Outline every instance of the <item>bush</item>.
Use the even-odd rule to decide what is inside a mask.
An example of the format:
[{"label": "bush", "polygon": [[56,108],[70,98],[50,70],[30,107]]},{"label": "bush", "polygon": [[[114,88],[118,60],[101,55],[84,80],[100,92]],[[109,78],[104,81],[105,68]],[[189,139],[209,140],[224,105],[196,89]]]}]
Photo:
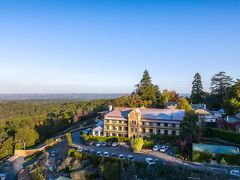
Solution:
[{"label": "bush", "polygon": [[157,141],[160,143],[164,144],[167,143],[176,144],[178,139],[180,138],[178,136],[170,135],[156,135],[152,134],[150,137],[150,139]]},{"label": "bush", "polygon": [[131,147],[134,152],[140,152],[142,148],[144,143],[142,138],[133,138],[131,141]]},{"label": "bush", "polygon": [[44,141],[45,145],[50,145],[54,142],[55,142],[53,138],[49,138],[51,139],[47,139],[45,142]]},{"label": "bush", "polygon": [[240,155],[231,155],[221,154],[217,154],[216,157],[216,159],[219,164],[223,163],[223,158],[226,163],[227,164],[231,165],[235,165],[240,166]]},{"label": "bush", "polygon": [[74,148],[70,149],[69,149],[67,153],[68,156],[73,156],[76,151],[76,149],[72,149]]},{"label": "bush", "polygon": [[201,163],[205,162],[210,163],[210,162],[212,158],[212,154],[207,152],[195,151],[193,151],[192,156],[192,160],[195,162],[201,162]]},{"label": "bush", "polygon": [[67,133],[66,136],[68,144],[71,145],[72,143],[72,137],[71,133]]},{"label": "bush", "polygon": [[217,138],[231,142],[236,144],[240,144],[240,133],[232,131],[230,131],[214,128],[205,128],[204,132],[204,136],[210,138]]},{"label": "bush", "polygon": [[154,145],[154,141],[152,140],[145,140],[143,141],[144,143],[143,148],[152,149]]}]

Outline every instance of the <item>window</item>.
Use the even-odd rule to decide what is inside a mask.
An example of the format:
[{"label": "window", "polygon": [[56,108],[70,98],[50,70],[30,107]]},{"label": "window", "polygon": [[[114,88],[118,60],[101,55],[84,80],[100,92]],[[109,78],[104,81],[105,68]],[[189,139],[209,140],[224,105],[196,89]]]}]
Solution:
[{"label": "window", "polygon": [[122,131],[122,127],[119,127],[119,130]]},{"label": "window", "polygon": [[164,130],[164,135],[168,135],[168,130]]},{"label": "window", "polygon": [[149,129],[149,132],[152,133],[153,133],[153,129]]},{"label": "window", "polygon": [[134,130],[135,129],[131,128],[131,132],[134,132]]},{"label": "window", "polygon": [[116,128],[117,127],[113,126],[113,130],[116,130]]},{"label": "window", "polygon": [[157,123],[157,126],[160,126],[160,123]]},{"label": "window", "polygon": [[132,125],[136,125],[136,121],[132,121]]},{"label": "window", "polygon": [[161,130],[159,129],[158,128],[157,134],[160,135],[161,134]]},{"label": "window", "polygon": [[169,125],[166,123],[164,123],[164,127],[167,127]]},{"label": "window", "polygon": [[116,136],[116,134],[114,133],[112,133],[112,136]]},{"label": "window", "polygon": [[106,129],[109,129],[109,126],[106,126]]},{"label": "window", "polygon": [[172,131],[172,135],[176,135],[176,131]]},{"label": "window", "polygon": [[144,134],[146,132],[145,128],[143,128],[142,131]]},{"label": "window", "polygon": [[145,124],[143,121],[142,123],[143,127]]},{"label": "window", "polygon": [[149,126],[153,126],[153,123],[151,122],[149,122]]},{"label": "window", "polygon": [[128,127],[125,127],[125,130],[128,131]]},{"label": "window", "polygon": [[172,127],[176,127],[176,124],[172,124]]}]

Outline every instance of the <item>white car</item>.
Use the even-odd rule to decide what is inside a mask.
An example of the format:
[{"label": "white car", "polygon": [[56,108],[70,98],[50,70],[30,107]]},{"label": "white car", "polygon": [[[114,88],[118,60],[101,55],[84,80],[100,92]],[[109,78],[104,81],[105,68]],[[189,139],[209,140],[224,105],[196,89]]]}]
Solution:
[{"label": "white car", "polygon": [[155,151],[159,151],[161,147],[160,145],[155,145],[152,150]]},{"label": "white car", "polygon": [[135,160],[133,156],[134,155],[128,155],[127,158],[129,161],[135,161]]},{"label": "white car", "polygon": [[167,146],[163,146],[160,148],[160,152],[164,152],[165,153],[168,149],[168,147]]},{"label": "white car", "polygon": [[110,157],[110,156],[108,152],[104,152],[103,155],[105,157]]},{"label": "white car", "polygon": [[57,151],[53,150],[51,152],[51,157],[56,157],[56,152]]},{"label": "white car", "polygon": [[107,144],[106,142],[103,142],[101,145],[105,147]]},{"label": "white car", "polygon": [[151,158],[146,158],[146,163],[150,165],[154,165],[155,163],[153,159]]},{"label": "white car", "polygon": [[101,156],[102,155],[100,151],[97,151],[96,155],[99,156]]},{"label": "white car", "polygon": [[6,180],[6,174],[4,173],[0,173],[0,180]]},{"label": "white car", "polygon": [[119,157],[121,160],[125,160],[125,156],[122,154],[120,154]]},{"label": "white car", "polygon": [[117,142],[113,142],[112,145],[114,147],[118,146],[119,143]]},{"label": "white car", "polygon": [[99,142],[96,144],[96,147],[100,147],[102,144],[103,143]]},{"label": "white car", "polygon": [[79,152],[83,152],[83,148],[82,147],[78,147],[77,151]]},{"label": "white car", "polygon": [[240,171],[238,170],[231,170],[230,173],[231,176],[240,177]]}]

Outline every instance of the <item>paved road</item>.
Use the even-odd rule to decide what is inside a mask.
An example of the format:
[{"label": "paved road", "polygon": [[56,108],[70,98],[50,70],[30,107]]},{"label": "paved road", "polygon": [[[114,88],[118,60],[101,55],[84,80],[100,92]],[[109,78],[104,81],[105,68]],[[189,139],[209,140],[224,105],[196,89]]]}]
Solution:
[{"label": "paved road", "polygon": [[[146,157],[150,157],[154,159],[158,159],[163,161],[167,161],[176,165],[182,165],[187,167],[188,168],[204,171],[208,169],[212,171],[217,171],[222,174],[225,170],[229,175],[230,170],[235,169],[240,170],[240,167],[236,166],[236,167],[231,166],[211,165],[207,165],[199,163],[185,162],[181,160],[164,153],[152,151],[145,151],[141,153],[134,153],[129,150],[125,147],[121,146],[121,145],[117,147],[97,147],[93,145],[89,146],[83,144],[82,139],[80,135],[80,132],[75,132],[73,133],[72,134],[73,140],[73,144],[83,147],[83,148],[92,149],[96,152],[99,151],[103,153],[104,152],[108,152],[109,154],[114,153],[117,155],[122,154],[126,157],[128,156],[126,155],[133,155],[136,161],[145,162]],[[210,169],[213,168],[212,170]]]}]

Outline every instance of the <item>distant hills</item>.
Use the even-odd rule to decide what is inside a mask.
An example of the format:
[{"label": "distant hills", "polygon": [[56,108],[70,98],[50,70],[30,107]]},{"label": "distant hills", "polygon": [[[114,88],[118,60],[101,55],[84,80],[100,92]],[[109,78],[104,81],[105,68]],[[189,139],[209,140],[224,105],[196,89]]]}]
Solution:
[{"label": "distant hills", "polygon": [[[77,100],[75,101],[82,100],[87,100],[106,99],[112,99],[117,98],[124,95],[129,95],[129,93],[55,93],[51,94],[0,94],[0,101],[6,101],[25,100]],[[185,97],[189,96],[189,93],[179,93],[180,96],[184,96]]]},{"label": "distant hills", "polygon": [[57,94],[0,94],[0,101],[5,101],[24,100],[88,100],[105,99],[110,99],[117,98],[124,95],[126,95],[129,93],[61,93]]}]

